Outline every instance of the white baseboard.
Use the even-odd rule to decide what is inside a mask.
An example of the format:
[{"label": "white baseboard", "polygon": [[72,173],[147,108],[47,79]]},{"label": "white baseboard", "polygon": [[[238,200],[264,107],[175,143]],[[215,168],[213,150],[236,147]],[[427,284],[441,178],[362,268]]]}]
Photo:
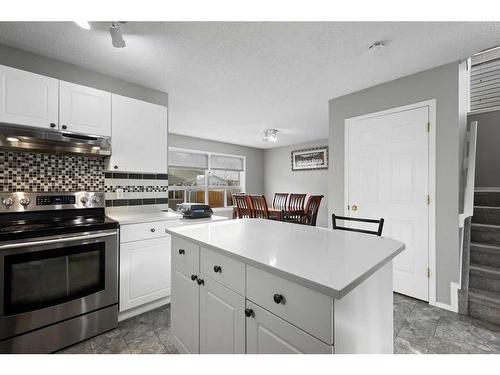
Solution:
[{"label": "white baseboard", "polygon": [[152,310],[170,303],[170,295],[169,297],[165,297],[146,304],[121,312],[119,312],[118,319],[119,322],[141,314],[146,312]]},{"label": "white baseboard", "polygon": [[450,304],[447,304],[435,301],[432,305],[450,311],[457,313],[458,313],[458,291],[460,288],[459,284],[451,281],[450,286]]}]

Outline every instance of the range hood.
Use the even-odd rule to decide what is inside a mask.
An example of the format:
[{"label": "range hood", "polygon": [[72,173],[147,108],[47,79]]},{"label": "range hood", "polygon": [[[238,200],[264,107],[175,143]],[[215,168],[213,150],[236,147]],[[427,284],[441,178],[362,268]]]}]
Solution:
[{"label": "range hood", "polygon": [[16,126],[0,123],[0,149],[4,150],[21,151],[35,151],[48,153],[88,155],[105,157],[111,155],[111,139],[107,137],[81,135],[73,133]]}]

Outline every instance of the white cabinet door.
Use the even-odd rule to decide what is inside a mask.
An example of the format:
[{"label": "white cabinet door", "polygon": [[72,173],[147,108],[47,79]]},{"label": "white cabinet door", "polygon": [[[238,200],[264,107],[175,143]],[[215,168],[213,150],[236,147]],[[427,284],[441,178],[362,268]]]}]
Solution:
[{"label": "white cabinet door", "polygon": [[247,300],[247,307],[252,314],[251,316],[246,318],[246,351],[250,354],[292,354],[294,353],[329,354],[333,353],[333,346],[329,346],[273,314]]},{"label": "white cabinet door", "polygon": [[241,296],[220,284],[202,275],[200,276],[204,283],[200,286],[200,353],[211,354],[245,354],[245,299]]},{"label": "white cabinet door", "polygon": [[200,339],[199,332],[199,287],[196,281],[191,279],[191,275],[187,275],[180,271],[174,268],[172,271],[172,286],[171,309],[171,323],[174,340],[174,344],[179,351],[183,353],[199,354],[199,343]]},{"label": "white cabinet door", "polygon": [[60,81],[60,94],[59,108],[60,130],[65,130],[72,132],[88,135],[111,136],[111,93],[67,82]]},{"label": "white cabinet door", "polygon": [[171,252],[170,248],[172,239],[168,236],[162,238],[138,241],[120,244],[120,312],[171,295]]},{"label": "white cabinet door", "polygon": [[0,122],[10,123],[47,129],[56,128],[58,123],[58,80],[53,78],[48,77],[4,66],[0,66]]},{"label": "white cabinet door", "polygon": [[167,121],[167,108],[165,107],[130,98],[112,94],[112,155],[109,161],[108,169],[115,170],[136,172],[168,173]]}]

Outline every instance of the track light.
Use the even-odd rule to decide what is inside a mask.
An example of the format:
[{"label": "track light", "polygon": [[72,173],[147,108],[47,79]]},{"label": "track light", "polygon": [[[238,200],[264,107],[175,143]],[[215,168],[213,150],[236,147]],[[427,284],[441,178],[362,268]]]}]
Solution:
[{"label": "track light", "polygon": [[[111,27],[110,25],[109,30],[111,37],[113,47],[118,48],[122,48],[126,47],[126,44],[124,40],[119,26],[118,23],[112,22]],[[125,23],[123,22],[118,22],[121,23]]]}]

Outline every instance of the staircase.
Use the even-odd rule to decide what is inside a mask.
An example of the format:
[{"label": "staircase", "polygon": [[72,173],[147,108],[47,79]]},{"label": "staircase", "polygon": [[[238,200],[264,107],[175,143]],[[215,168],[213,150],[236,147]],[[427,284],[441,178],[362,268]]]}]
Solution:
[{"label": "staircase", "polygon": [[474,192],[474,213],[472,217],[471,232],[468,296],[468,312],[470,316],[495,323],[500,325],[500,191]]}]

